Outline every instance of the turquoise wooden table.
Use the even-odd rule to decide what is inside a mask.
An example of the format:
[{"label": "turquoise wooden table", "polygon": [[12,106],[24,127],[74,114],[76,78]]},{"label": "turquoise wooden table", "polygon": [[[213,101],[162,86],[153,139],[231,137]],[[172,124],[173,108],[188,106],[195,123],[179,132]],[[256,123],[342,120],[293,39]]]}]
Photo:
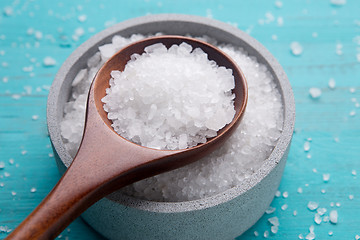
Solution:
[{"label": "turquoise wooden table", "polygon": [[[60,177],[53,157],[46,126],[46,105],[48,90],[59,67],[75,48],[94,34],[115,23],[131,18],[148,14],[167,13],[179,13],[205,16],[230,23],[245,31],[265,45],[279,61],[287,73],[294,91],[297,110],[296,128],[287,164],[279,191],[271,204],[272,208],[250,229],[237,239],[306,239],[311,239],[309,227],[319,239],[360,239],[360,41],[360,2],[356,0],[316,0],[271,1],[267,0],[237,1],[191,0],[175,1],[166,0],[106,1],[85,0],[75,1],[66,0],[58,1],[1,0],[0,5],[0,239],[4,237],[21,222],[51,189]],[[57,238],[70,239],[104,239],[78,218]],[[277,217],[280,224],[276,234],[271,232],[271,225],[268,218]],[[331,211],[338,214],[337,223],[330,223],[329,218]],[[310,97],[309,90],[314,94],[320,89],[321,95],[316,98]],[[311,211],[308,207],[317,204],[319,209]],[[290,49],[296,41],[300,47]]]}]

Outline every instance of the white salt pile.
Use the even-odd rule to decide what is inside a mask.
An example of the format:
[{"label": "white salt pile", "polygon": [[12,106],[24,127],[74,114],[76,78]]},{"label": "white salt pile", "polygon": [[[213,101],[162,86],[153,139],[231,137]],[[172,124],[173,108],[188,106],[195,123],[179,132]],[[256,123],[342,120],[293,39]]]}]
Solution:
[{"label": "white salt pile", "polygon": [[[239,127],[225,144],[208,156],[190,165],[140,181],[121,190],[126,194],[140,198],[157,201],[184,201],[198,199],[214,195],[233,187],[239,185],[262,165],[273,149],[281,133],[283,122],[283,109],[281,99],[272,75],[267,68],[241,48],[235,47],[228,44],[218,45],[215,40],[204,37],[200,39],[216,45],[233,59],[243,71],[248,83],[248,102],[245,114]],[[109,51],[113,53],[132,42],[143,39],[143,35],[132,35],[129,39],[118,36],[113,37],[112,42],[99,48],[99,52],[89,59],[86,67],[79,71],[72,84],[72,95],[64,110],[64,117],[60,127],[64,143],[70,155],[74,156],[79,146],[84,125],[85,111],[87,95],[91,82],[96,72],[109,57]]]},{"label": "white salt pile", "polygon": [[231,69],[220,67],[213,61],[208,60],[207,54],[199,48],[193,49],[191,45],[183,42],[179,45],[173,45],[168,49],[161,42],[147,47],[142,55],[134,54],[126,65],[124,71],[111,71],[110,87],[106,91],[107,95],[101,101],[105,103],[104,110],[108,113],[108,117],[112,122],[112,126],[119,135],[142,146],[159,149],[167,149],[171,150],[188,148],[206,142],[208,138],[216,136],[218,131],[231,122],[235,114],[234,104],[233,100],[236,96],[231,92],[235,85]]}]

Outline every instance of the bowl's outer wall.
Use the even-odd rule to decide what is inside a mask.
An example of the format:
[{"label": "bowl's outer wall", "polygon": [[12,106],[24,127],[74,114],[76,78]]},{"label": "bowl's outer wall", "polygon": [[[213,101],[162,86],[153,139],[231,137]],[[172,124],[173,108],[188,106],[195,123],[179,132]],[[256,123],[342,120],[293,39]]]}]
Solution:
[{"label": "bowl's outer wall", "polygon": [[59,124],[63,116],[63,108],[69,97],[71,90],[71,83],[79,69],[86,67],[87,59],[95,53],[100,45],[111,42],[112,36],[118,34],[126,37],[136,33],[145,34],[153,34],[159,32],[170,34],[199,36],[207,35],[216,39],[220,42],[228,43],[242,47],[251,55],[257,57],[258,61],[266,65],[272,73],[281,94],[284,106],[284,119],[283,133],[273,152],[264,165],[250,178],[245,181],[243,185],[212,197],[189,202],[171,203],[159,203],[135,199],[115,193],[99,201],[85,212],[82,216],[92,227],[106,237],[112,239],[232,239],[240,235],[255,223],[262,215],[271,202],[280,182],[286,161],[292,136],[295,119],[295,108],[292,89],[282,68],[270,53],[258,42],[241,31],[226,24],[205,18],[193,16],[172,14],[163,14],[136,18],[116,25],[99,33],[80,46],[65,62],[56,76],[49,95],[48,104],[48,127],[58,168],[62,174],[70,164],[72,159],[65,149],[61,138]]}]

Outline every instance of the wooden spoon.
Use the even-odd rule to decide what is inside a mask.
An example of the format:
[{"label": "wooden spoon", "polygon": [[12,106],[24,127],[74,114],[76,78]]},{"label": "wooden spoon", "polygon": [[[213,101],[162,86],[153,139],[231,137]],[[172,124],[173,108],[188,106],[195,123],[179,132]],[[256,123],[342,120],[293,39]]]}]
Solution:
[{"label": "wooden spoon", "polygon": [[[70,166],[54,188],[40,204],[6,239],[53,239],[84,211],[101,198],[124,186],[145,178],[189,164],[208,154],[221,146],[237,127],[241,119],[247,103],[247,83],[242,73],[238,67],[229,57],[213,46],[195,39],[179,36],[160,36],[143,40],[132,44],[121,50],[105,63],[95,77],[89,92],[84,132],[82,142],[75,158]],[[185,42],[196,48],[200,48],[208,54],[208,58],[215,61],[219,65],[232,69],[235,80],[235,87],[233,91],[236,95],[235,102],[236,114],[232,122],[219,131],[217,136],[210,139],[205,143],[187,149],[175,150],[158,150],[140,146],[123,138],[116,133],[111,126],[111,122],[107,118],[107,114],[103,109],[103,104],[101,100],[105,95],[105,89],[109,87],[110,71],[115,70],[123,70],[131,55],[135,53],[142,54],[145,47],[157,43],[163,43],[168,48],[174,44],[178,44]]]}]

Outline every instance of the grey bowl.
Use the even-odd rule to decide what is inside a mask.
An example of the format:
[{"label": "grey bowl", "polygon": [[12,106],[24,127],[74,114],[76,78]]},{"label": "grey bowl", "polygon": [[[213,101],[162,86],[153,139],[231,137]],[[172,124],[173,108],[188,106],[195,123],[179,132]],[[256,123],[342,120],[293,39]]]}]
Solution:
[{"label": "grey bowl", "polygon": [[100,45],[110,42],[113,35],[129,36],[134,33],[149,34],[159,32],[182,35],[189,34],[197,36],[207,35],[216,39],[220,42],[228,43],[242,47],[251,55],[256,57],[258,61],[266,65],[273,75],[281,94],[284,107],[284,119],[283,132],[271,154],[258,171],[245,180],[243,184],[211,197],[194,201],[178,202],[153,202],[126,196],[116,192],[102,199],[82,214],[83,219],[98,232],[110,239],[232,239],[240,235],[253,225],[263,214],[270,204],[279,185],[286,161],[292,137],[295,120],[295,104],[292,90],[286,75],[282,68],[273,56],[257,41],[243,32],[227,24],[215,20],[195,16],[172,14],[162,14],[136,18],[120,23],[101,32],[92,37],[73,52],[64,63],[57,74],[51,88],[48,99],[47,114],[48,128],[59,172],[63,173],[73,160],[65,149],[60,133],[60,122],[63,117],[63,108],[70,95],[72,81],[80,68],[85,68],[87,59],[95,53]]}]

